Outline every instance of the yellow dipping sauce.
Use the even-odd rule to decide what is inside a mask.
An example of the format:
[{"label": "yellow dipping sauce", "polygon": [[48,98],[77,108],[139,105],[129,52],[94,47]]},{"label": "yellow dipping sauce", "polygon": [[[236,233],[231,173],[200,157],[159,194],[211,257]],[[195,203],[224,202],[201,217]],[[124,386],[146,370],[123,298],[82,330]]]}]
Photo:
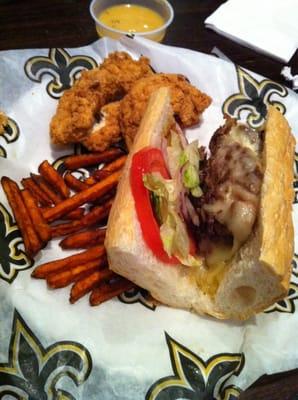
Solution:
[{"label": "yellow dipping sauce", "polygon": [[[143,6],[130,4],[122,4],[109,7],[100,13],[99,12],[98,18],[99,22],[111,28],[127,33],[142,33],[151,31],[160,28],[165,22],[162,16],[155,11],[149,8]],[[98,33],[102,36],[106,35],[115,37],[115,35],[108,34],[103,28],[97,27]],[[161,40],[164,35],[159,33],[157,37],[151,38],[154,40]]]}]

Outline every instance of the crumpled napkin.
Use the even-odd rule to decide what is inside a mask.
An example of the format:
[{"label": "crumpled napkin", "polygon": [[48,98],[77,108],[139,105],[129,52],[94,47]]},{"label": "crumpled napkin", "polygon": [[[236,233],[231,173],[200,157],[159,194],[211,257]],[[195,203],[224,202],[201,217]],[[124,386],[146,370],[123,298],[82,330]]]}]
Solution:
[{"label": "crumpled napkin", "polygon": [[249,0],[229,0],[222,5],[204,21],[206,26],[238,43],[287,63],[291,58],[298,47],[298,5],[297,0]]}]

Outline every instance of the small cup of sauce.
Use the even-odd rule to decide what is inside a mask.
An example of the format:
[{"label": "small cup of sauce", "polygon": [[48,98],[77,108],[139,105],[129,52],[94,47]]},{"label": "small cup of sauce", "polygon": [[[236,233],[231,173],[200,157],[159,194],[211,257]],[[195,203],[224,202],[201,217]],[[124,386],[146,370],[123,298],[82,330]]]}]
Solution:
[{"label": "small cup of sauce", "polygon": [[107,36],[116,39],[125,34],[132,34],[160,42],[164,37],[167,28],[172,22],[174,15],[173,8],[167,0],[130,0],[129,3],[119,0],[92,0],[90,7],[90,13],[96,24],[96,29],[100,37]]}]

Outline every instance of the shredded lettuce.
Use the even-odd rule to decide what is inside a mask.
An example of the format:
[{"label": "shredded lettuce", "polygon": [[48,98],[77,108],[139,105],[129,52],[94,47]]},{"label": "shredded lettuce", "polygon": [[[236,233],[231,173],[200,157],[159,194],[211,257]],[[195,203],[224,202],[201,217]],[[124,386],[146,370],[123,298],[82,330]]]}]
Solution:
[{"label": "shredded lettuce", "polygon": [[173,179],[166,179],[162,177],[160,173],[156,172],[144,174],[143,179],[144,186],[149,190],[153,192],[157,196],[165,198],[168,202],[173,203],[177,201],[178,196],[178,192]]},{"label": "shredded lettuce", "polygon": [[180,167],[183,167],[183,172],[182,181],[185,188],[190,190],[191,194],[195,197],[199,197],[202,195],[202,191],[200,187],[199,172],[199,166],[200,158],[198,146],[198,141],[195,141],[186,146],[186,147],[180,155],[179,161]]},{"label": "shredded lettuce", "polygon": [[180,167],[184,165],[185,165],[188,160],[186,153],[183,151],[182,151],[179,158],[179,165]]},{"label": "shredded lettuce", "polygon": [[175,238],[175,227],[170,223],[169,222],[172,218],[171,214],[169,217],[160,227],[160,234],[164,249],[168,255],[170,257],[173,253],[174,244]]},{"label": "shredded lettuce", "polygon": [[189,254],[190,240],[184,220],[180,215],[180,197],[181,191],[186,191],[196,197],[202,196],[202,191],[200,187],[199,172],[199,166],[200,158],[197,140],[183,148],[179,135],[172,129],[167,138],[167,154],[168,168],[172,179],[164,179],[159,172],[146,173],[143,177],[144,186],[150,191],[151,200],[155,215],[160,227],[160,235],[164,248],[168,255],[177,257],[183,265],[192,266],[199,266],[202,264],[200,259]]},{"label": "shredded lettuce", "polygon": [[178,257],[181,263],[182,264],[186,266],[195,267],[201,267],[203,263],[202,264],[202,259],[196,256],[192,256],[191,254],[188,254],[186,258],[180,258]]},{"label": "shredded lettuce", "polygon": [[161,226],[168,216],[168,202],[167,198],[160,196],[156,195],[154,192],[150,191],[150,196],[151,204],[152,204],[155,217],[156,218],[159,225],[160,226]]},{"label": "shredded lettuce", "polygon": [[185,224],[178,211],[179,201],[179,195],[174,179],[165,179],[157,172],[145,174],[143,177],[143,181],[146,188],[152,193],[153,203],[159,224],[160,222],[160,235],[165,250],[169,256],[175,255],[181,262],[184,265],[194,266],[201,265],[201,261],[189,254],[189,249],[190,245],[188,233]]},{"label": "shredded lettuce", "polygon": [[192,164],[198,168],[200,159],[199,150],[199,145],[198,140],[196,140],[187,145],[183,152],[184,152],[184,158]]},{"label": "shredded lettuce", "polygon": [[[175,181],[172,179],[165,179],[157,172],[145,174],[143,177],[144,186],[151,191],[155,196],[159,197],[158,204],[159,209],[157,213],[159,215],[162,222],[160,226],[160,231],[161,237],[165,250],[168,254],[170,256],[177,252],[182,256],[185,257],[188,252],[189,246],[189,240],[184,223],[178,213],[177,208],[179,203],[178,198],[178,192],[175,187]],[[163,209],[161,212],[160,204],[163,203]]]},{"label": "shredded lettuce", "polygon": [[189,163],[188,162],[187,167],[184,171],[183,176],[183,183],[186,188],[192,189],[196,188],[199,184],[199,178],[197,170],[194,165],[193,165]]},{"label": "shredded lettuce", "polygon": [[201,197],[203,193],[201,188],[202,187],[198,186],[197,187],[190,189],[190,191],[193,197]]},{"label": "shredded lettuce", "polygon": [[175,131],[171,130],[170,134],[168,138],[167,154],[168,162],[168,166],[171,177],[175,177],[179,171],[180,167],[180,158],[183,151],[179,136]]}]

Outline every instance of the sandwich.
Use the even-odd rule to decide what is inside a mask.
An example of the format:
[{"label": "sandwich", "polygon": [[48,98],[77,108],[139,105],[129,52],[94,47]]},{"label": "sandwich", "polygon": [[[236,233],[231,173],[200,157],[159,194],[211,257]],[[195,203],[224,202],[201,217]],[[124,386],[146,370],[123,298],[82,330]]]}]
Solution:
[{"label": "sandwich", "polygon": [[110,268],[151,293],[156,300],[166,305],[189,310],[221,319],[245,320],[285,297],[288,292],[293,252],[293,224],[291,215],[293,196],[293,165],[295,141],[287,121],[275,107],[269,105],[265,125],[258,131],[227,117],[224,125],[217,130],[210,140],[209,149],[204,149],[196,142],[188,143],[184,133],[175,120],[171,106],[169,89],[161,88],[151,96],[136,137],[125,165],[108,221],[105,243]]}]

